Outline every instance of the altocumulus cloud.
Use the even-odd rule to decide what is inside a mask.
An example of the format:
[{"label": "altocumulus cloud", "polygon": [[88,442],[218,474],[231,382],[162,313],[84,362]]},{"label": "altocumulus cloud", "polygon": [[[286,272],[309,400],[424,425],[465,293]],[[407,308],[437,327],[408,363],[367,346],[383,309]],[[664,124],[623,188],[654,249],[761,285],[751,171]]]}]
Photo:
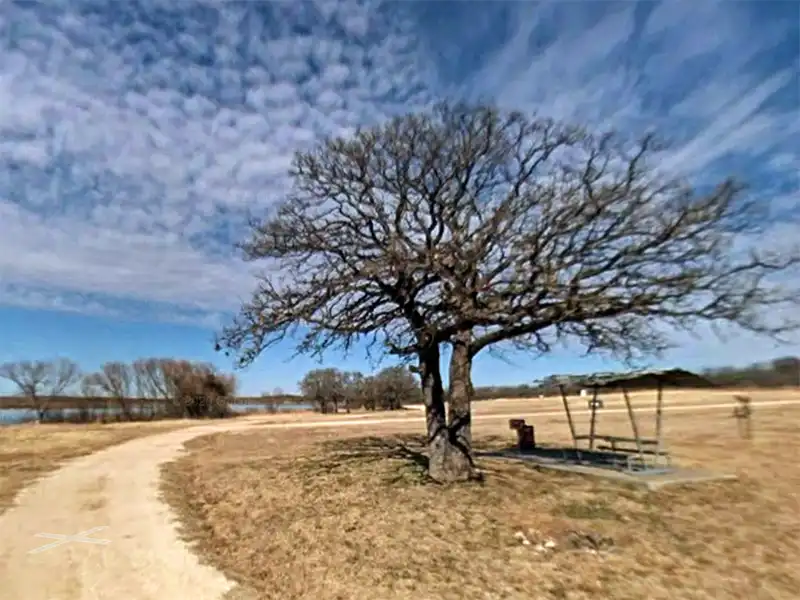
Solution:
[{"label": "altocumulus cloud", "polygon": [[233,2],[189,0],[54,0],[38,3],[0,2],[0,304],[212,324],[250,291],[251,273],[231,252],[247,218],[277,200],[288,187],[286,174],[293,152],[327,135],[338,135],[444,98],[485,99],[591,125],[640,132],[653,127],[675,139],[661,164],[701,180],[733,172],[754,181],[756,191],[779,212],[785,224],[798,215],[798,31],[790,3],[692,2],[637,3],[317,2]]}]

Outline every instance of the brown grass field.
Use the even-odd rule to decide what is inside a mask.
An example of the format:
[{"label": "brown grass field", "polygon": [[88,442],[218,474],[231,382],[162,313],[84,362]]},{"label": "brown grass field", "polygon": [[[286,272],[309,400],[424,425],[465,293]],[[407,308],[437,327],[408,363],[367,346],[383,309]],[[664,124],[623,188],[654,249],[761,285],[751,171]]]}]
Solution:
[{"label": "brown grass field", "polygon": [[[164,496],[180,514],[183,532],[203,558],[239,583],[231,598],[266,599],[416,600],[567,599],[574,600],[797,599],[800,593],[800,405],[755,408],[753,440],[740,440],[730,408],[711,408],[697,412],[665,412],[665,433],[677,463],[738,474],[739,480],[649,491],[606,480],[542,471],[505,459],[480,459],[486,482],[459,486],[438,486],[425,480],[420,460],[422,419],[407,411],[390,416],[392,423],[359,425],[339,429],[261,430],[201,437],[187,444],[190,453],[164,468]],[[540,443],[568,442],[568,429],[558,399],[485,401],[475,404],[475,445],[484,449],[511,443],[507,416],[529,417]],[[597,427],[605,432],[628,433],[627,415],[610,409],[624,407],[620,398],[608,396]],[[668,392],[667,406],[731,401],[730,392]],[[796,391],[751,392],[754,401],[800,399]],[[640,406],[652,405],[654,393],[636,393],[632,400]],[[640,429],[652,429],[652,419],[640,413]],[[553,550],[538,551],[537,544],[553,540]],[[576,409],[584,408],[586,399],[571,398]],[[580,428],[589,421],[584,412],[576,420]],[[528,416],[535,412],[552,410],[552,414]]]},{"label": "brown grass field", "polygon": [[13,425],[0,427],[0,514],[9,508],[18,492],[36,479],[59,467],[64,461],[91,453],[104,448],[143,436],[188,426],[186,421],[162,421],[149,423],[87,424]]}]

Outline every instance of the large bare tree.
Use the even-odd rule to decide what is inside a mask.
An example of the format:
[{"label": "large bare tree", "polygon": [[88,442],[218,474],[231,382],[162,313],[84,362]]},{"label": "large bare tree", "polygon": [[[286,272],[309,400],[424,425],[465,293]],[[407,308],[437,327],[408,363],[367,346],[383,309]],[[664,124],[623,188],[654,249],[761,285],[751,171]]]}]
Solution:
[{"label": "large bare tree", "polygon": [[[313,150],[296,154],[292,170],[294,189],[262,220],[253,222],[250,238],[241,246],[245,259],[264,263],[255,294],[218,338],[218,347],[235,354],[243,367],[264,350],[288,336],[296,337],[299,352],[318,354],[336,346],[348,349],[361,338],[417,363],[425,401],[431,477],[447,482],[473,475],[470,420],[471,370],[475,355],[487,348],[504,343],[544,353],[566,339],[581,342],[589,352],[604,350],[627,358],[664,350],[674,328],[691,330],[700,322],[732,324],[752,332],[776,336],[795,326],[769,318],[770,308],[792,301],[794,291],[781,287],[775,278],[799,263],[797,251],[778,253],[759,250],[756,242],[766,215],[737,182],[729,180],[698,190],[658,169],[661,147],[651,135],[634,141],[609,133],[593,134],[583,129],[493,108],[443,105],[425,113],[399,117],[347,139],[329,139]],[[439,353],[441,344],[453,345],[449,371],[449,412],[445,412]]]}]

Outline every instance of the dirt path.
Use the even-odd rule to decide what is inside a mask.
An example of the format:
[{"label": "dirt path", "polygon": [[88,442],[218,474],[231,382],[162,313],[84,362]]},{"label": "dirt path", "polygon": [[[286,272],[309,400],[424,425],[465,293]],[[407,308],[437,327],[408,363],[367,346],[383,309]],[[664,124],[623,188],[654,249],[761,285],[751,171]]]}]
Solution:
[{"label": "dirt path", "polygon": [[[264,424],[270,417],[246,419],[160,434],[126,443],[70,462],[59,470],[23,491],[16,505],[0,517],[0,599],[12,600],[220,600],[234,585],[210,567],[202,566],[179,537],[169,509],[159,498],[159,467],[179,455],[185,442],[195,437],[212,433],[260,428],[307,428],[406,422],[420,422],[421,414],[408,418],[348,418],[332,420]],[[674,407],[676,411],[731,407],[731,403]],[[109,541],[98,543],[58,540],[57,535],[78,536]],[[762,407],[796,404],[800,401],[757,402]],[[508,419],[509,415],[476,416],[475,420]],[[553,410],[525,413],[525,417],[553,414]],[[42,550],[42,545],[62,543]]]}]

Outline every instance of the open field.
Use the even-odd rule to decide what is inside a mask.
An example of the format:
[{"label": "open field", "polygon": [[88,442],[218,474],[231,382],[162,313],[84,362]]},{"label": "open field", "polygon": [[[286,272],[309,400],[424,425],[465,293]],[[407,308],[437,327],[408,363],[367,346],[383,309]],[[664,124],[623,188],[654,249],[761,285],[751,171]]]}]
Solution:
[{"label": "open field", "polygon": [[[800,389],[750,389],[746,390],[714,389],[664,389],[664,406],[693,404],[733,402],[733,395],[746,395],[751,397],[754,402],[796,400],[800,400]],[[562,400],[558,395],[542,398],[513,398],[481,401],[473,403],[473,414],[478,415],[505,414],[518,413],[523,414],[527,412],[544,410],[563,411]],[[644,391],[633,391],[628,394],[635,407],[645,407],[654,406],[656,401],[656,393],[653,389]],[[623,394],[616,392],[605,393],[601,391],[598,397],[604,400],[606,407],[625,408]],[[573,395],[568,398],[571,405],[578,409],[585,409],[589,397],[583,398]]]},{"label": "open field", "polygon": [[91,453],[110,446],[151,434],[187,427],[191,422],[174,420],[148,423],[124,423],[103,425],[87,424],[62,424],[6,426],[0,428],[0,514],[8,508],[19,491],[34,480],[60,466],[64,461]]},{"label": "open field", "polygon": [[[441,488],[423,479],[419,417],[399,414],[388,423],[307,430],[256,430],[198,438],[186,444],[191,453],[164,468],[164,497],[180,512],[184,533],[203,558],[241,584],[231,598],[332,599],[590,599],[795,599],[800,588],[800,464],[792,458],[800,455],[800,405],[754,407],[754,440],[739,440],[730,407],[681,412],[690,402],[715,404],[728,401],[731,395],[668,393],[666,403],[679,409],[665,414],[665,433],[678,463],[738,474],[740,480],[650,492],[600,480],[542,471],[511,461],[484,459],[478,463],[487,476],[485,483]],[[475,445],[488,449],[511,442],[505,417],[560,409],[559,399],[476,402]],[[540,443],[569,441],[568,429],[562,414],[530,416]],[[600,414],[598,430],[624,435],[629,428],[624,412],[611,410]],[[754,402],[798,399],[797,393],[751,392]],[[554,541],[554,550],[537,552],[537,543]],[[640,414],[640,428],[650,432],[653,421]],[[654,394],[634,394],[634,402],[653,400]],[[587,415],[575,415],[578,427],[587,425]],[[619,401],[606,396],[606,410]],[[573,397],[577,411],[585,402]]]}]

